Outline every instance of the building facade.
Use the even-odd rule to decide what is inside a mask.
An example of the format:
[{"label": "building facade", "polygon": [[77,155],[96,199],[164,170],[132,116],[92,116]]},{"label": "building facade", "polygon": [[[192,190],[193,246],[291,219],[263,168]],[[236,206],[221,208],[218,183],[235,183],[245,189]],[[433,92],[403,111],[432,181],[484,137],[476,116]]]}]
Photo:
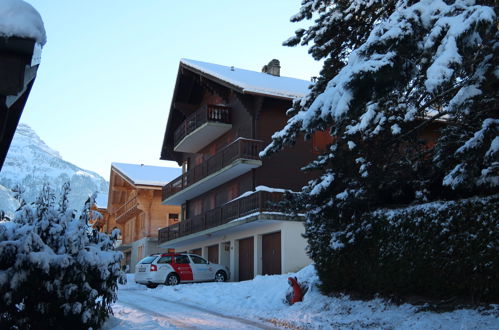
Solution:
[{"label": "building facade", "polygon": [[158,244],[158,229],[180,222],[180,207],[173,205],[161,205],[162,188],[166,183],[181,173],[180,168],[174,168],[118,163],[113,163],[111,167],[110,185],[107,209],[107,222],[104,226],[110,231],[117,226],[121,232],[121,241],[117,248],[125,254],[123,265],[127,265],[130,272],[134,272],[136,263],[146,256],[160,251]]},{"label": "building facade", "polygon": [[294,147],[261,160],[258,153],[271,141],[272,134],[283,127],[287,120],[286,112],[292,105],[292,99],[306,95],[309,82],[293,78],[281,77],[279,62],[274,60],[264,67],[263,73],[197,61],[182,59],[180,64],[162,149],[161,159],[176,161],[182,168],[182,174],[163,187],[162,203],[180,206],[182,222],[159,231],[159,247],[198,253],[213,262],[224,264],[231,269],[231,281],[250,279],[259,274],[279,274],[298,270],[311,262],[305,251],[307,241],[301,236],[304,231],[303,218],[299,215],[293,216],[276,205],[285,190],[298,190],[311,178],[299,170],[314,157],[311,143],[300,139]]}]

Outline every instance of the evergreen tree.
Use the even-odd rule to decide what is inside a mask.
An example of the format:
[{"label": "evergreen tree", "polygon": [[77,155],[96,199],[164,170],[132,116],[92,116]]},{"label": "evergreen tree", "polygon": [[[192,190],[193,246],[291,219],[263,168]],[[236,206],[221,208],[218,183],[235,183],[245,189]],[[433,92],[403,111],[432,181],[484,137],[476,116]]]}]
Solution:
[{"label": "evergreen tree", "polygon": [[[306,234],[309,244],[309,253],[327,290],[333,290],[335,284],[331,282],[331,274],[338,265],[355,262],[350,257],[343,260],[338,252],[349,242],[355,242],[365,214],[380,207],[404,205],[497,191],[499,183],[498,171],[499,127],[497,100],[499,74],[497,66],[498,32],[493,1],[451,0],[425,0],[369,1],[365,0],[323,1],[303,0],[300,12],[291,21],[316,18],[309,30],[299,30],[284,44],[291,45],[313,43],[309,51],[316,59],[325,59],[321,75],[307,97],[296,102],[287,125],[273,136],[272,142],[260,155],[264,156],[280,150],[303,134],[307,137],[317,131],[329,130],[333,140],[326,150],[307,166],[305,170],[319,170],[321,175],[304,187],[299,200],[307,211]],[[444,127],[435,148],[421,140],[424,130],[438,122]]]},{"label": "evergreen tree", "polygon": [[112,311],[110,306],[116,299],[117,283],[125,280],[120,268],[122,253],[114,251],[113,243],[117,239],[91,229],[88,225],[89,213],[94,197],[87,201],[81,214],[78,218],[75,212],[67,209],[67,198],[69,191],[69,184],[65,184],[59,204],[55,206],[55,195],[46,185],[35,202],[31,204],[23,202],[12,221],[0,223],[0,328],[41,329],[66,329],[70,327],[76,329],[99,328]]}]

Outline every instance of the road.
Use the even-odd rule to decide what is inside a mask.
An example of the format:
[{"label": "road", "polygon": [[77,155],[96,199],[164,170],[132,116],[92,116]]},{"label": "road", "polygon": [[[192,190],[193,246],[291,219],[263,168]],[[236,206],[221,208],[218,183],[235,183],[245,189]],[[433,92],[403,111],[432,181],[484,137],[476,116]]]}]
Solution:
[{"label": "road", "polygon": [[270,325],[233,316],[224,315],[215,311],[207,309],[183,302],[175,302],[162,297],[155,297],[150,295],[144,290],[129,288],[123,288],[118,291],[118,301],[114,304],[113,308],[115,316],[105,324],[104,329],[111,330],[140,329],[277,329]]}]

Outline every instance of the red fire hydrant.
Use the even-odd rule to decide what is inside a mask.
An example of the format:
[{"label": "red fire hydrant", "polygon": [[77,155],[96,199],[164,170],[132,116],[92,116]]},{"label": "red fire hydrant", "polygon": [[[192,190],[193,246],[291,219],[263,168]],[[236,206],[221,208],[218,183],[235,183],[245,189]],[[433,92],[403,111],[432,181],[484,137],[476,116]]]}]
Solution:
[{"label": "red fire hydrant", "polygon": [[299,285],[296,277],[289,277],[288,280],[289,285],[292,287],[293,291],[293,295],[290,302],[291,305],[297,302],[301,302],[303,297],[302,291]]}]

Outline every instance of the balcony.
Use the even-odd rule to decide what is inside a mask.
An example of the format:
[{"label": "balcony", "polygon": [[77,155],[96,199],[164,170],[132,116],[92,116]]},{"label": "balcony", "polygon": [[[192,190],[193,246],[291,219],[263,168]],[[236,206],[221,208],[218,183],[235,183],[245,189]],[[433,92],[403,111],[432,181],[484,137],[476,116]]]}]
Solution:
[{"label": "balcony", "polygon": [[251,195],[231,201],[220,207],[207,211],[200,215],[192,217],[181,222],[159,230],[158,235],[158,240],[159,244],[175,239],[199,232],[225,224],[233,220],[238,219],[253,214],[265,212],[277,212],[281,211],[277,203],[282,200],[283,194],[277,192],[257,191]]},{"label": "balcony", "polygon": [[125,222],[130,217],[135,215],[139,212],[137,198],[138,197],[134,196],[131,198],[123,205],[116,210],[115,215],[116,222],[121,224]]},{"label": "balcony", "polygon": [[175,205],[180,205],[186,201],[204,193],[249,171],[254,168],[260,167],[262,163],[258,156],[262,146],[262,141],[239,138],[221,150],[204,162],[194,167],[169,183],[163,187],[162,204]]},{"label": "balcony", "polygon": [[181,125],[174,131],[174,151],[178,152],[195,153],[231,129],[230,107],[221,105],[206,105],[193,113],[183,121]]}]

